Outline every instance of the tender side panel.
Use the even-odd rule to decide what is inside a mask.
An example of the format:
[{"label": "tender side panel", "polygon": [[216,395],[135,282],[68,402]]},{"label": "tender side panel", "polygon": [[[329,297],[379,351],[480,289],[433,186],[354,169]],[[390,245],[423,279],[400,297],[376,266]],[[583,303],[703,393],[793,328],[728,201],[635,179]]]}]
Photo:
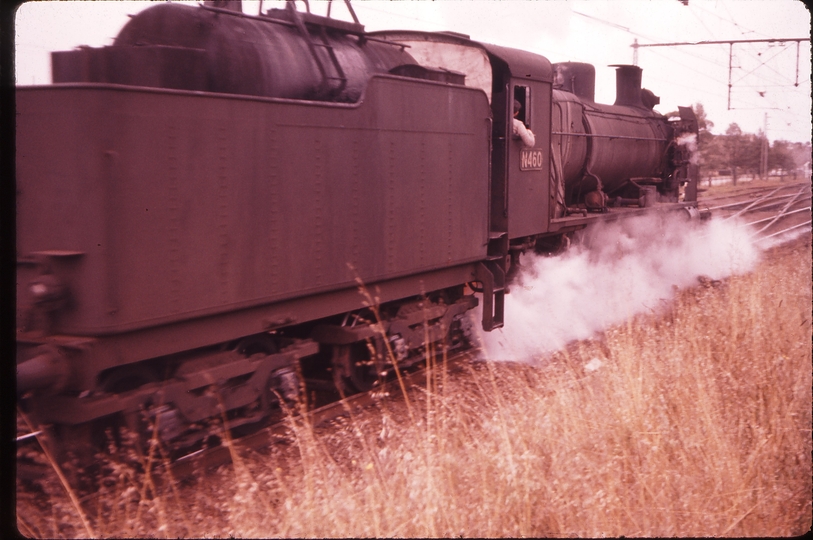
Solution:
[{"label": "tender side panel", "polygon": [[488,104],[482,91],[390,77],[372,78],[363,102],[356,107],[240,99],[95,87],[56,87],[18,90],[18,254],[57,249],[82,251],[81,268],[69,284],[75,301],[55,331],[78,334],[121,331],[277,302],[286,299],[355,286],[356,275],[370,283],[483,259],[488,227]]}]

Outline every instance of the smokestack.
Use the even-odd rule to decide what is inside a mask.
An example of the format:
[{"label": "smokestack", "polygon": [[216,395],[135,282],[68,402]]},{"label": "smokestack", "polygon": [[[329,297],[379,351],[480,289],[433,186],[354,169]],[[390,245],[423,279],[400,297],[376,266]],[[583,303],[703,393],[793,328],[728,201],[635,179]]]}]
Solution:
[{"label": "smokestack", "polygon": [[612,65],[617,68],[616,75],[617,97],[614,105],[619,105],[635,107],[644,107],[641,97],[642,68],[632,65]]}]

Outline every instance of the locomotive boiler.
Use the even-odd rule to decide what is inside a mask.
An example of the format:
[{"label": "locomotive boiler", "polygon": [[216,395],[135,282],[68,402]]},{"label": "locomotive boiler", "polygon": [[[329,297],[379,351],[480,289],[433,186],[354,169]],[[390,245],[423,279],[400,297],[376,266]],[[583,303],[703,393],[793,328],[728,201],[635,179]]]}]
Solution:
[{"label": "locomotive boiler", "polygon": [[[680,138],[697,130],[691,109],[680,108],[680,119],[668,119],[652,110],[658,99],[640,86],[640,68],[619,67],[619,98],[613,106],[593,103],[593,66],[573,63],[554,64],[534,53],[476,42],[461,34],[397,31],[365,33],[363,25],[298,11],[293,5],[254,16],[207,2],[199,7],[160,3],[131,18],[111,46],[52,53],[53,85],[17,88],[17,388],[20,404],[38,422],[68,436],[97,425],[138,425],[145,417],[157,422],[162,443],[177,450],[196,446],[215,433],[210,419],[223,417],[229,430],[260,426],[309,387],[336,386],[343,392],[365,391],[395,370],[423,362],[429,349],[467,347],[474,307],[482,305],[482,327],[488,331],[503,325],[504,295],[524,250],[551,251],[569,234],[592,222],[655,209],[696,210],[693,169]],[[514,102],[521,104],[517,118],[536,134],[534,146],[527,147],[511,133]]]},{"label": "locomotive boiler", "polygon": [[[696,133],[696,121],[690,108],[680,108],[681,121],[671,122],[652,109],[660,100],[654,93],[641,87],[642,70],[636,66],[616,65],[617,98],[614,105],[595,104],[594,100],[595,70],[591,64],[567,62],[554,65],[555,75],[554,81],[552,126],[554,138],[554,155],[559,161],[555,166],[565,192],[566,205],[582,205],[592,210],[601,210],[609,204],[652,204],[656,200],[677,202],[681,185],[687,181],[688,150],[678,142],[681,136]],[[693,191],[688,196],[690,200],[697,196]]]}]

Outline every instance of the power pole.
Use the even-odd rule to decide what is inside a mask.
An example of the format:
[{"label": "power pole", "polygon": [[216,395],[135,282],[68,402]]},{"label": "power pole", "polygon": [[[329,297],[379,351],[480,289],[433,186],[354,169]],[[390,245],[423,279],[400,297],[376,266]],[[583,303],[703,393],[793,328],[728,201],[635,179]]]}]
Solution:
[{"label": "power pole", "polygon": [[762,178],[765,180],[769,179],[768,164],[768,158],[769,146],[767,134],[768,116],[767,111],[764,116],[764,123],[763,138],[761,146],[762,147],[760,169]]},{"label": "power pole", "polygon": [[731,100],[732,76],[732,70],[733,48],[733,43],[729,43],[729,55],[728,78],[728,91],[727,106],[727,110],[730,110]]}]

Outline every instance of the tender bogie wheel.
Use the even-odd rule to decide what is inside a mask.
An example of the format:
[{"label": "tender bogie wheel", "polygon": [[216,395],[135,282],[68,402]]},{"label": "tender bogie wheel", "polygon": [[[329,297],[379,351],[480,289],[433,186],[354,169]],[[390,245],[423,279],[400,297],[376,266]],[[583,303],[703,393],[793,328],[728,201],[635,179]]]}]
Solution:
[{"label": "tender bogie wheel", "polygon": [[[153,435],[148,423],[144,417],[144,411],[140,409],[121,412],[113,417],[107,418],[96,422],[96,428],[104,439],[103,444],[113,443],[117,449],[122,450],[132,447],[138,456],[143,456],[149,447],[149,442]],[[135,390],[150,383],[157,382],[159,378],[152,368],[142,365],[131,365],[114,371],[103,378],[100,385],[107,394],[119,394]],[[112,441],[107,440],[109,430]],[[149,402],[144,404],[149,407]]]},{"label": "tender bogie wheel", "polygon": [[[256,354],[269,355],[275,354],[279,352],[279,346],[272,336],[264,333],[244,338],[238,342],[235,350],[242,355],[248,358]],[[271,373],[264,384],[263,390],[260,396],[260,405],[265,414],[270,414],[278,409],[280,397],[285,398],[282,395],[280,386],[282,383],[276,373]]]},{"label": "tender bogie wheel", "polygon": [[299,378],[294,370],[279,370],[270,374],[262,392],[260,397],[262,409],[268,414],[278,413],[285,409],[290,410],[295,409],[300,398]]},{"label": "tender bogie wheel", "polygon": [[279,353],[279,347],[275,340],[268,334],[259,334],[243,338],[237,345],[236,350],[241,354],[247,357],[257,354],[262,354],[269,355]]},{"label": "tender bogie wheel", "polygon": [[347,394],[370,391],[380,380],[380,373],[384,370],[381,349],[377,340],[373,340],[370,344],[366,343],[355,343],[348,345],[337,345],[333,347],[332,363],[333,367],[334,381],[338,389]]},{"label": "tender bogie wheel", "polygon": [[84,491],[93,488],[93,474],[96,463],[96,455],[100,449],[99,433],[94,431],[95,426],[90,423],[75,425],[55,425],[53,438],[48,437],[47,443],[50,448],[52,456],[59,465],[72,488]]}]

